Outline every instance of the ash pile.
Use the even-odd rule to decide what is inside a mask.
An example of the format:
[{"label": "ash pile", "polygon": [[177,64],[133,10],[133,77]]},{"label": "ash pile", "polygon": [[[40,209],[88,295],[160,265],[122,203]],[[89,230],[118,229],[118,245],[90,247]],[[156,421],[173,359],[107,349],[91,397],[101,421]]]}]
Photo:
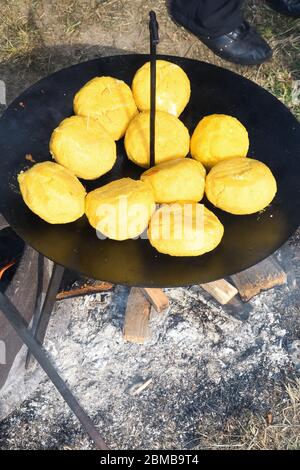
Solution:
[{"label": "ash pile", "polygon": [[[262,292],[244,305],[244,319],[235,317],[215,302],[198,286],[165,290],[170,300],[170,309],[162,315],[151,315],[151,338],[143,345],[125,342],[122,333],[124,313],[129,292],[128,288],[116,286],[110,291],[77,298],[63,300],[57,303],[48,329],[45,346],[58,367],[61,374],[92,418],[111,449],[211,448],[213,436],[224,431],[231,420],[242,418],[248,413],[266,414],[278,399],[288,400],[284,384],[289,378],[299,375],[299,359],[294,347],[300,337],[300,296],[299,233],[277,254],[287,273],[287,283],[270,291]],[[26,374],[7,382],[0,396],[0,407],[2,419],[0,426],[0,448],[5,449],[84,449],[94,448],[77,421],[38,366],[34,365]],[[26,352],[21,348],[20,356]]]}]

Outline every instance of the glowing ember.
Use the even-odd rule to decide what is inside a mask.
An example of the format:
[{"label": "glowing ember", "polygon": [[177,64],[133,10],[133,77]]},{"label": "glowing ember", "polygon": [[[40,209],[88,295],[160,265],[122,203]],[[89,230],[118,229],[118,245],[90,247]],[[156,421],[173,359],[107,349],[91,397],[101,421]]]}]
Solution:
[{"label": "glowing ember", "polygon": [[10,261],[12,262],[7,263],[4,267],[0,269],[0,280],[1,280],[5,272],[17,262],[14,260]]}]

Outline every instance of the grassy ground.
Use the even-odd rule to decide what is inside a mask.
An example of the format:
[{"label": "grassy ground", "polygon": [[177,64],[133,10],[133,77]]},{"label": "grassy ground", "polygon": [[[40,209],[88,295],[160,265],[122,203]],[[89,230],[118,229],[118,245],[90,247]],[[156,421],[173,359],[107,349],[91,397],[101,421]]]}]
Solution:
[{"label": "grassy ground", "polygon": [[[25,75],[29,68],[37,68],[41,75],[60,67],[61,64],[73,62],[96,56],[100,52],[108,52],[113,49],[141,52],[148,52],[147,14],[153,3],[149,0],[71,0],[47,2],[43,0],[22,1],[18,0],[0,0],[0,62],[7,62],[22,65],[22,71]],[[155,7],[159,20],[161,37],[160,52],[171,53],[207,61],[225,66],[246,76],[268,89],[289,106],[299,117],[300,106],[292,97],[295,81],[300,79],[300,20],[295,20],[276,14],[262,1],[245,1],[246,17],[254,23],[274,49],[274,56],[272,61],[259,67],[239,67],[226,63],[215,56],[193,36],[182,28],[178,28],[170,19],[167,13],[166,0],[156,0]],[[67,60],[55,60],[62,45],[64,45]]]},{"label": "grassy ground", "polygon": [[237,418],[231,417],[226,423],[223,430],[212,435],[211,433],[204,434],[200,432],[202,440],[202,447],[209,449],[215,449],[261,450],[300,450],[300,379],[296,380],[286,385],[286,398],[283,399],[281,389],[272,409],[269,410],[264,416],[254,414],[248,411],[240,414]]},{"label": "grassy ground", "polygon": [[[148,36],[147,15],[154,2],[149,0],[55,0],[48,2],[41,0],[0,0],[0,79],[6,81],[9,101],[24,88],[46,74],[67,65],[103,54],[107,55],[122,51],[148,52]],[[263,1],[247,1],[245,5],[245,14],[270,43],[274,51],[273,61],[258,67],[239,67],[224,62],[216,57],[192,35],[175,25],[168,17],[165,0],[156,0],[155,6],[160,26],[160,52],[200,59],[223,66],[242,74],[268,89],[287,105],[300,117],[300,104],[296,99],[296,81],[300,79],[300,20],[289,19],[272,12]],[[266,416],[258,416],[248,413],[241,419],[228,421],[223,431],[207,435],[200,434],[207,448],[220,448],[279,449],[300,448],[300,381],[286,385],[287,401],[282,401],[282,397],[278,396],[273,408]]]}]

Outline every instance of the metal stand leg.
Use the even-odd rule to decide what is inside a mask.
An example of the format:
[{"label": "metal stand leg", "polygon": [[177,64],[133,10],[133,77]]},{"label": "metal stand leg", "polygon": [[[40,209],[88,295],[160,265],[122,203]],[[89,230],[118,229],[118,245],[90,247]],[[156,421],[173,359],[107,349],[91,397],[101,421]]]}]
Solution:
[{"label": "metal stand leg", "polygon": [[[92,421],[81,406],[67,385],[56,371],[56,369],[49,359],[45,351],[42,347],[28,330],[28,326],[19,312],[5,295],[0,292],[0,309],[6,318],[29,349],[32,354],[46,373],[59,392],[78,419],[87,433],[94,442],[99,450],[108,450],[108,448]],[[62,268],[61,268],[56,272],[55,272],[53,277],[57,281]],[[53,292],[50,288],[49,298],[54,291],[55,282],[53,280]],[[43,321],[43,325],[45,325],[45,321]]]},{"label": "metal stand leg", "polygon": [[[43,305],[41,308],[41,302],[43,278],[43,258],[40,254],[39,261],[39,271],[38,276],[39,282],[38,289],[37,302],[32,324],[31,331],[32,336],[36,339],[39,344],[43,344],[50,318],[61,282],[65,268],[57,264],[54,264],[51,277]],[[26,359],[25,367],[28,368],[31,358],[31,354],[29,350]]]}]

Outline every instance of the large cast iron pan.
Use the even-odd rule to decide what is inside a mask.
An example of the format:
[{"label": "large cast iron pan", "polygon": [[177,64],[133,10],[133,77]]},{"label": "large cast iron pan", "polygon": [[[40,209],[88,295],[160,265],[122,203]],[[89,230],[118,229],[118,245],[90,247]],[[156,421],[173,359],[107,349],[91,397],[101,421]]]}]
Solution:
[{"label": "large cast iron pan", "polygon": [[[219,67],[193,60],[169,56],[160,56],[178,64],[185,70],[191,81],[192,93],[190,102],[181,117],[191,133],[202,116],[213,113],[223,113],[235,116],[248,128],[251,143],[249,155],[262,161],[270,166],[278,182],[278,193],[272,204],[264,212],[249,216],[235,216],[213,209],[225,226],[225,234],[222,242],[215,251],[200,257],[177,258],[159,254],[152,248],[147,240],[132,240],[121,242],[110,240],[99,240],[84,216],[73,224],[59,225],[49,225],[36,216],[25,206],[19,192],[16,178],[18,173],[32,164],[24,157],[30,153],[37,162],[50,159],[48,147],[50,135],[61,120],[72,114],[72,102],[74,94],[86,82],[96,75],[111,75],[124,80],[130,85],[135,72],[149,57],[141,55],[125,55],[97,59],[67,68],[43,79],[27,90],[10,105],[0,120],[0,210],[13,228],[26,242],[47,257],[64,266],[98,279],[136,286],[177,286],[208,282],[242,270],[253,265],[272,253],[285,242],[298,226],[300,210],[300,126],[288,109],[269,93],[245,78]],[[123,176],[139,177],[141,170],[126,159],[123,143],[119,141],[117,163],[111,172],[97,181],[85,183],[88,190]],[[211,205],[205,201],[211,210]]]}]

